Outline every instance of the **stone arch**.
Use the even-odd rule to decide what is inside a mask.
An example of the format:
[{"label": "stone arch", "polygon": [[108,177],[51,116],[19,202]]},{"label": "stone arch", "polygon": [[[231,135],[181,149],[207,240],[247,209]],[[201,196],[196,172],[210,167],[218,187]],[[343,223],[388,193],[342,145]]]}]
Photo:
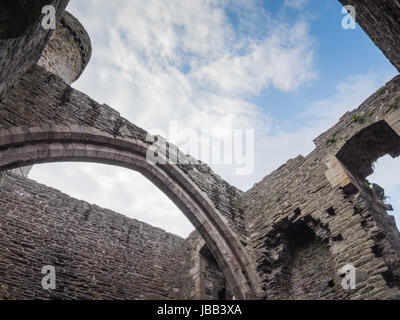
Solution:
[{"label": "stone arch", "polygon": [[400,155],[400,76],[396,76],[367,99],[356,109],[345,114],[336,125],[315,139],[314,142],[318,147],[323,147],[327,148],[327,154],[326,161],[328,169],[325,174],[328,180],[333,188],[340,187],[347,193],[352,194],[357,192],[356,180],[363,180],[373,172],[372,163],[385,154],[389,154],[393,157]]},{"label": "stone arch", "polygon": [[236,297],[243,299],[254,297],[254,283],[248,278],[252,276],[250,266],[246,262],[247,258],[236,239],[204,192],[177,166],[169,163],[165,165],[152,165],[146,159],[146,144],[139,140],[121,138],[117,138],[93,128],[76,126],[72,129],[68,126],[51,126],[43,128],[31,128],[15,127],[0,131],[0,172],[22,166],[48,162],[75,161],[95,162],[119,166],[140,172],[151,181],[174,202],[192,223],[204,239],[222,270]]}]

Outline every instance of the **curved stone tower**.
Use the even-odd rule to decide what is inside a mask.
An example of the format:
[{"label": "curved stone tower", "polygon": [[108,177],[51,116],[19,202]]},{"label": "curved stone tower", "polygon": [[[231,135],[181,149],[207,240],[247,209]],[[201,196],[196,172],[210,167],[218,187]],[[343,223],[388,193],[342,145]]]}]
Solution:
[{"label": "curved stone tower", "polygon": [[79,78],[90,60],[92,50],[89,36],[84,28],[78,20],[73,15],[68,12],[64,12],[56,29],[52,35],[39,60],[38,65],[55,74],[62,78],[67,84],[71,84]]},{"label": "curved stone tower", "polygon": [[[90,38],[85,29],[82,25],[73,15],[65,10],[56,28],[42,53],[40,58],[37,64],[42,67],[63,79],[64,82],[70,85],[78,79],[83,72],[89,61],[91,56],[92,50]],[[11,172],[27,178],[32,166],[27,167],[23,167],[11,170]]]}]

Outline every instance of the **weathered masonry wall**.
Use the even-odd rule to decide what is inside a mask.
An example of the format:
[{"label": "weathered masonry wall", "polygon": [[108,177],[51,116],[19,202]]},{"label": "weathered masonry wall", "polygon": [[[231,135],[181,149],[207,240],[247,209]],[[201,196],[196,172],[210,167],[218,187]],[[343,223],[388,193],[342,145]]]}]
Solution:
[{"label": "weathered masonry wall", "polygon": [[[85,202],[76,200],[56,190],[29,180],[24,180],[14,175],[0,178],[0,299],[166,299],[183,299],[182,290],[184,274],[183,261],[184,239],[149,225]],[[56,291],[44,291],[41,285],[42,277],[41,270],[44,265],[53,265],[56,269]]]},{"label": "weathered masonry wall", "polygon": [[[71,88],[69,84],[79,76],[90,58],[90,41],[82,26],[68,13],[48,43],[50,33],[40,29],[38,19],[33,19],[17,38],[0,41],[0,176],[7,170],[43,162],[58,161],[90,161],[126,167],[141,172],[167,195],[193,223],[197,231],[185,240],[148,225],[69,197],[53,189],[13,175],[3,177],[0,182],[0,298],[121,299],[244,298],[279,299],[400,299],[400,234],[384,200],[384,190],[366,180],[373,170],[372,162],[387,154],[396,157],[400,155],[400,76],[396,77],[370,97],[357,109],[344,115],[336,125],[315,139],[316,149],[307,156],[292,159],[244,193],[231,186],[204,164],[193,164],[193,158],[178,151],[180,163],[150,164],[145,157],[152,142],[163,140],[130,123],[109,106],[99,104],[84,94]],[[399,32],[399,1],[354,0],[349,3],[356,7],[358,22],[400,71]],[[58,289],[51,294],[40,288],[43,265],[56,265]],[[357,273],[357,287],[353,290],[342,289],[342,273],[337,272],[346,265],[354,265]],[[169,148],[158,148],[156,153],[165,158],[171,155],[172,145],[166,144]],[[60,15],[68,1],[53,1]],[[26,6],[34,2],[14,1],[15,6]],[[47,41],[47,45],[37,66],[38,59]]]},{"label": "weathered masonry wall", "polygon": [[[0,6],[5,16],[1,22],[2,27],[0,33],[0,68],[0,100],[5,96],[8,89],[16,85],[21,77],[39,60],[39,64],[63,76],[66,82],[72,84],[73,75],[80,75],[86,65],[92,51],[87,49],[90,44],[90,40],[84,29],[74,17],[67,12],[63,12],[69,1],[55,1],[37,0],[33,1],[15,0],[4,0]],[[57,26],[55,31],[42,28],[42,8],[46,5],[51,5],[55,7],[56,11]],[[31,166],[15,169],[10,172],[27,177],[31,169]],[[82,52],[88,59],[80,58]],[[77,48],[78,43],[84,43]],[[82,38],[86,41],[78,41]],[[64,44],[60,43],[62,38]]]},{"label": "weathered masonry wall", "polygon": [[[91,56],[91,42],[89,37],[84,28],[76,18],[68,12],[64,11],[59,20],[56,27],[42,53],[38,62],[38,65],[44,68],[48,71],[57,75],[66,83],[70,85],[79,78],[89,61]],[[27,178],[32,166],[17,168],[9,172],[20,175]]]},{"label": "weathered masonry wall", "polygon": [[42,26],[42,15],[41,11],[43,6],[48,5],[53,5],[56,9],[56,15],[58,20],[70,0],[41,0],[37,1],[25,0],[7,0],[1,2],[1,7],[5,13],[5,17],[2,17],[2,26],[8,26],[0,31],[0,100],[3,98],[7,90],[18,83],[19,79],[37,62],[53,31],[52,29],[45,30]]},{"label": "weathered masonry wall", "polygon": [[344,5],[351,5],[355,7],[356,11],[356,20],[371,39],[383,52],[396,68],[400,72],[400,50],[399,46],[400,40],[400,25],[399,21],[400,13],[400,2],[396,0],[338,0]]},{"label": "weathered masonry wall", "polygon": [[[337,124],[315,140],[317,148],[306,157],[300,156],[289,161],[253,187],[244,196],[246,222],[249,230],[254,260],[263,282],[264,297],[268,299],[296,299],[300,298],[319,299],[400,299],[400,234],[396,227],[393,217],[387,214],[382,195],[373,190],[366,178],[372,171],[372,163],[380,157],[389,154],[394,157],[400,155],[400,77],[395,77],[354,111],[346,113]],[[368,276],[359,281],[356,290],[344,290],[341,286],[341,278],[337,271],[349,263]]]},{"label": "weathered masonry wall", "polygon": [[[11,88],[0,106],[1,151],[16,158],[12,161],[8,155],[2,156],[2,170],[15,169],[25,177],[29,167],[24,167],[38,162],[55,161],[93,161],[123,166],[142,172],[146,176],[169,196],[184,212],[204,238],[236,295],[245,298],[255,297],[258,286],[256,275],[245,250],[247,240],[243,220],[243,211],[240,200],[242,192],[231,186],[213,172],[204,164],[192,164],[194,159],[178,151],[179,164],[151,167],[143,158],[150,143],[146,132],[125,120],[113,109],[105,105],[100,105],[85,95],[71,88],[69,84],[81,74],[90,57],[90,40],[84,29],[76,19],[68,13],[64,13],[56,29],[44,50],[37,65],[32,67],[22,78],[17,87]],[[170,155],[170,150],[158,150],[163,156]],[[6,74],[5,84],[13,76],[10,72]],[[26,155],[19,155],[14,148],[20,149]],[[190,200],[181,193],[189,193]],[[22,54],[24,48],[20,48],[18,54]]]},{"label": "weathered masonry wall", "polygon": [[91,42],[89,37],[85,30],[78,20],[72,15],[65,10],[56,28],[43,51],[38,63],[38,64],[47,70],[61,77],[65,83],[70,84],[77,80],[84,70],[90,60],[91,54]]}]

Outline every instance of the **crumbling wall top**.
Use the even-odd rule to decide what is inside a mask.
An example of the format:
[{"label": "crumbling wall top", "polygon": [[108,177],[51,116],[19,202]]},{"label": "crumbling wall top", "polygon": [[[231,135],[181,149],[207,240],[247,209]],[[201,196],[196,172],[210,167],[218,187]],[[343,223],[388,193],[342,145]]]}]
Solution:
[{"label": "crumbling wall top", "polygon": [[38,64],[42,66],[49,71],[61,77],[66,83],[70,84],[77,80],[83,72],[89,62],[91,56],[92,50],[90,38],[82,24],[71,14],[65,11],[62,16],[53,35],[44,50]]}]

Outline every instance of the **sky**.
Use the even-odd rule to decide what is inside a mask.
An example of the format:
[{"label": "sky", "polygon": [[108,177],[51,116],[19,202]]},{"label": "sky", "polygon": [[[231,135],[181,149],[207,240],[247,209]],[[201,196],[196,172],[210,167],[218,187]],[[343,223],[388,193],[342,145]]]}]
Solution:
[{"label": "sky", "polygon": [[[73,87],[89,95],[98,102],[110,105],[133,123],[153,133],[160,134],[191,154],[193,150],[185,144],[185,136],[168,137],[171,121],[183,132],[188,129],[198,137],[206,129],[214,141],[222,141],[236,130],[254,129],[254,168],[245,175],[238,174],[238,164],[217,164],[202,154],[197,157],[210,164],[213,170],[233,185],[245,191],[288,160],[301,154],[305,156],[314,149],[313,139],[336,123],[344,113],[357,107],[374,92],[397,74],[396,70],[358,25],[353,29],[344,29],[341,22],[345,16],[338,1],[314,0],[131,0],[71,0],[67,10],[77,17],[90,35],[93,51],[91,60],[85,71]],[[126,169],[97,164],[77,163],[36,164],[29,177],[58,189],[76,198],[94,203],[185,237],[194,229],[190,223],[173,203],[144,177]],[[399,160],[385,158],[378,161],[374,175],[368,179],[384,187],[395,210],[394,214],[400,226],[400,182],[392,170],[400,171]],[[245,142],[244,148],[251,146]]]}]

